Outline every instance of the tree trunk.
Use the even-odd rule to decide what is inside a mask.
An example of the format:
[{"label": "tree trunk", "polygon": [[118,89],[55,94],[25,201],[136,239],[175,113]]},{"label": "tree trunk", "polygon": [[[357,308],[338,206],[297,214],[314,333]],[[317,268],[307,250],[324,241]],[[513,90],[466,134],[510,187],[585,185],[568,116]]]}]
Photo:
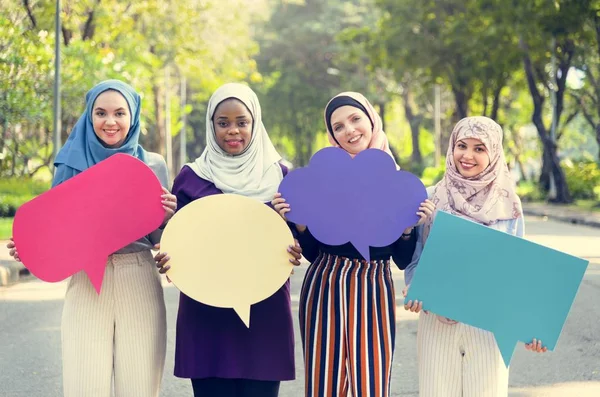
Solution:
[{"label": "tree trunk", "polygon": [[453,85],[452,90],[454,95],[456,107],[456,111],[455,115],[456,115],[458,121],[468,116],[468,104],[469,98],[468,94],[463,91],[460,87],[454,87]]},{"label": "tree trunk", "polygon": [[494,92],[494,94],[492,108],[492,109],[491,113],[489,117],[495,121],[497,122],[498,120],[498,115],[500,104],[500,94],[503,87],[504,86],[500,83]]},{"label": "tree trunk", "polygon": [[384,132],[386,130],[385,111],[385,103],[381,102],[379,104],[378,102],[379,113],[382,123],[382,128]]},{"label": "tree trunk", "polygon": [[37,27],[37,22],[35,17],[33,14],[29,0],[23,0],[23,4],[27,12],[27,14],[29,18],[33,29],[35,30]]},{"label": "tree trunk", "polygon": [[544,166],[548,168],[548,183],[550,174],[554,175],[554,180],[556,191],[556,197],[549,200],[558,203],[571,203],[572,199],[568,187],[565,174],[560,165],[560,161],[557,155],[556,146],[552,145],[551,147],[544,147],[544,154],[545,162]]},{"label": "tree trunk", "polygon": [[483,116],[487,116],[489,117],[487,112],[488,112],[489,101],[488,94],[488,90],[487,83],[484,83],[484,86],[482,90],[483,106],[483,113],[482,111]]},{"label": "tree trunk", "polygon": [[[554,178],[556,190],[556,197],[551,200],[560,203],[570,203],[572,200],[567,186],[565,174],[560,166],[560,162],[557,153],[557,146],[552,140],[549,133],[544,124],[542,115],[543,109],[544,98],[538,90],[533,69],[533,66],[526,43],[521,38],[520,46],[523,51],[523,61],[528,85],[534,106],[534,110],[532,116],[532,121],[538,131],[538,135],[543,145],[542,166],[542,171],[540,177],[540,185],[545,192],[549,191],[551,174]],[[558,94],[564,94],[564,90],[557,93],[557,107],[560,112],[562,109],[562,98]],[[559,79],[559,88],[562,82]],[[560,120],[560,113],[558,113],[558,117]]]},{"label": "tree trunk", "polygon": [[85,41],[92,39],[94,35],[96,26],[95,25],[95,15],[96,7],[100,4],[100,0],[97,0],[95,5],[93,9],[88,12],[88,16],[82,30],[82,40]]},{"label": "tree trunk", "polygon": [[65,47],[69,46],[70,43],[72,38],[73,34],[71,30],[67,29],[63,26],[64,27],[61,27],[62,32],[63,40]]},{"label": "tree trunk", "polygon": [[596,135],[596,139],[598,146],[598,159],[600,162],[600,123],[596,125],[595,129]]},{"label": "tree trunk", "polygon": [[411,163],[417,167],[421,167],[423,161],[419,143],[420,127],[422,121],[422,117],[414,112],[412,106],[412,96],[406,87],[402,92],[402,98],[406,117],[411,129],[412,150],[411,159]]},{"label": "tree trunk", "polygon": [[149,151],[155,152],[164,155],[163,147],[164,147],[165,126],[164,121],[164,115],[162,103],[161,98],[162,93],[159,84],[154,80],[152,88],[155,112],[155,121],[154,136],[150,140]]},{"label": "tree trunk", "polygon": [[538,133],[543,145],[542,166],[539,182],[542,189],[547,192],[550,190],[550,178],[553,176],[556,190],[556,196],[550,200],[558,203],[568,203],[572,202],[565,175],[560,165],[560,161],[557,154],[557,148],[556,143],[552,142],[541,118],[541,109],[536,109],[534,113],[533,121],[536,126]]}]

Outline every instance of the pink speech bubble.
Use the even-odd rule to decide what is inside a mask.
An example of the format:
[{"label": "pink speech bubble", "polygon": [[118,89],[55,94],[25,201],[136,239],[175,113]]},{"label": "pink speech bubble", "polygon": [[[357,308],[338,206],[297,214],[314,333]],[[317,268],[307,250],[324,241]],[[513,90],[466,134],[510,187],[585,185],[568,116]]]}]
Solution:
[{"label": "pink speech bubble", "polygon": [[96,290],[100,294],[107,259],[109,255],[157,229],[163,221],[165,213],[161,202],[162,186],[152,170],[143,162],[127,154],[115,154],[21,206],[16,213],[13,226],[13,237],[23,264],[39,279],[49,282],[59,282],[83,269]]}]

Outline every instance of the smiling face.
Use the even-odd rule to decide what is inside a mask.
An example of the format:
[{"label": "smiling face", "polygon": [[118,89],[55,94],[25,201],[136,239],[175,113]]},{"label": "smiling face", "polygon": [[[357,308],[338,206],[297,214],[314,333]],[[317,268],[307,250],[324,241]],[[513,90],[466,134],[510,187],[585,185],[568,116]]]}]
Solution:
[{"label": "smiling face", "polygon": [[458,140],[453,150],[453,156],[454,162],[459,173],[466,178],[472,178],[482,173],[490,164],[490,159],[488,151],[482,141],[474,138],[467,138]]},{"label": "smiling face", "polygon": [[113,90],[109,90],[100,94],[94,103],[92,116],[93,128],[96,135],[104,146],[110,148],[117,148],[123,145],[127,137],[131,124],[131,116],[127,102],[121,93]]},{"label": "smiling face", "polygon": [[339,107],[332,113],[330,121],[333,135],[336,140],[342,148],[351,154],[355,155],[368,148],[372,137],[372,126],[369,117],[359,109],[348,105]]},{"label": "smiling face", "polygon": [[251,114],[247,107],[240,101],[236,99],[227,99],[220,103],[215,110],[213,117],[213,124],[217,143],[222,150],[231,155],[238,155],[244,152],[251,140],[253,124],[253,119]]}]

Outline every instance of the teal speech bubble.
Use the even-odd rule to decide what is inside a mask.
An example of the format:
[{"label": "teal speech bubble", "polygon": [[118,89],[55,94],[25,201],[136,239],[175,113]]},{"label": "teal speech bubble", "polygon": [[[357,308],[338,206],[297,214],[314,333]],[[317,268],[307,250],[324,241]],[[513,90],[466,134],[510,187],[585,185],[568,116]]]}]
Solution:
[{"label": "teal speech bubble", "polygon": [[540,339],[549,350],[554,350],[571,307],[588,265],[587,261],[438,210],[435,220],[416,269],[405,301],[418,300],[423,302],[423,310],[492,332],[507,368],[518,341],[530,343],[533,338]]}]

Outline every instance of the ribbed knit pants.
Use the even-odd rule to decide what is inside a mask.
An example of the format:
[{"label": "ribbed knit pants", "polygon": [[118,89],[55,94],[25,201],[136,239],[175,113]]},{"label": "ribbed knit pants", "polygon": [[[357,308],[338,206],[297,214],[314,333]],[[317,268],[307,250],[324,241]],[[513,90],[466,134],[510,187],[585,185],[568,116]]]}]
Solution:
[{"label": "ribbed knit pants", "polygon": [[305,277],[300,298],[300,329],[304,350],[305,372],[305,396],[310,397],[386,397],[390,395],[390,386],[392,362],[395,339],[395,295],[389,261],[358,261],[322,253],[309,268]]},{"label": "ribbed knit pants", "polygon": [[435,314],[421,312],[419,319],[417,341],[419,377],[419,397],[506,397],[508,393],[508,369],[505,365],[492,333],[462,323],[448,324],[440,322]]},{"label": "ribbed knit pants", "polygon": [[163,373],[166,349],[166,317],[162,285],[150,251],[127,254],[113,254],[108,258],[100,296],[96,292],[86,274],[82,272],[75,274],[70,280],[66,294],[62,318],[62,337],[63,383],[65,397],[110,397],[114,383],[114,397],[158,397]]}]

